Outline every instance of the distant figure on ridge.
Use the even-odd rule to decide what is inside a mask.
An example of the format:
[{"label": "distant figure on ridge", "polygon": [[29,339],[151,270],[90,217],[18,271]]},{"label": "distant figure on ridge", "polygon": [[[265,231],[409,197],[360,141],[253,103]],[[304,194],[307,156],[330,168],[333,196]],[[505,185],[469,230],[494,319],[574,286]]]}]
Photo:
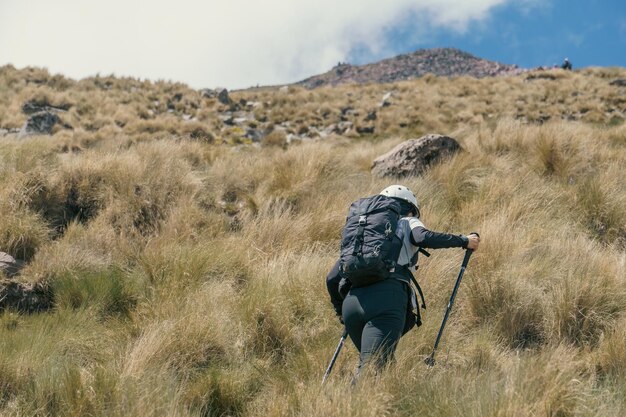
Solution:
[{"label": "distant figure on ridge", "polygon": [[568,58],[566,57],[564,60],[563,64],[561,66],[562,69],[567,70],[572,70],[572,65]]}]

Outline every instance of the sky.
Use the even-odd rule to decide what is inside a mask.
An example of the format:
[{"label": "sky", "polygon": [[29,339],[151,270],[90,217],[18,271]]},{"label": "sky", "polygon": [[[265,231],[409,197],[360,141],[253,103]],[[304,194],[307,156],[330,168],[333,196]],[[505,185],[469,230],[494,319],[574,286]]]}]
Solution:
[{"label": "sky", "polygon": [[99,74],[184,82],[195,88],[226,87],[230,89],[290,83],[327,71],[340,61],[358,65],[423,48],[455,47],[483,58],[527,68],[560,64],[566,56],[576,68],[591,66],[626,66],[626,0],[258,0],[0,0],[0,65],[11,64],[17,67],[36,66],[77,79]]}]

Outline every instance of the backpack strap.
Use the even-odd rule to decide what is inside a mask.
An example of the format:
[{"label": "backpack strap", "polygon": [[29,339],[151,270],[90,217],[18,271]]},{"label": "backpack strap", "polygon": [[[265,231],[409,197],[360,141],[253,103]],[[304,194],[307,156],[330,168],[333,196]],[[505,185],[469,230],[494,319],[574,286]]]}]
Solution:
[{"label": "backpack strap", "polygon": [[368,211],[368,206],[364,206],[363,202],[361,202],[356,213],[359,217],[358,226],[353,255],[360,257],[362,256],[362,249],[364,241],[364,233],[365,227],[367,223],[367,218],[366,214]]},{"label": "backpack strap", "polygon": [[[426,305],[424,295],[422,290],[420,286],[412,274],[411,275],[411,280],[415,286],[419,294],[422,301],[421,308],[426,309]],[[419,308],[418,310],[418,315],[419,313]]]}]

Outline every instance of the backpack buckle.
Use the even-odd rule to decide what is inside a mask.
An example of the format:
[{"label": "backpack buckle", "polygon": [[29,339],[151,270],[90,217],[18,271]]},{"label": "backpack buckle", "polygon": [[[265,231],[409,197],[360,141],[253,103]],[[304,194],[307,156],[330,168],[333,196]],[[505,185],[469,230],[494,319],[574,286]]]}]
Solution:
[{"label": "backpack buckle", "polygon": [[365,215],[361,215],[359,218],[359,222],[357,223],[361,226],[364,226],[366,223],[366,217]]}]

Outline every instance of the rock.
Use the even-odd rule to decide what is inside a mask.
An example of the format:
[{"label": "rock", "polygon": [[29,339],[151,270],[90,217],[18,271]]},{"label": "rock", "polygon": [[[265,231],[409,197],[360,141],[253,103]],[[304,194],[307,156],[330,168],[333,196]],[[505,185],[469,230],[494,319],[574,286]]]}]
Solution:
[{"label": "rock", "polygon": [[246,130],[245,137],[250,139],[252,142],[257,143],[261,142],[261,140],[266,136],[262,131],[255,129],[251,129],[251,128]]},{"label": "rock", "polygon": [[422,173],[432,164],[436,162],[445,156],[453,154],[457,152],[461,149],[459,143],[454,139],[446,136],[435,134],[429,134],[418,139],[414,139],[403,142],[387,153],[375,159],[372,166],[372,174],[380,176],[399,176],[418,175]]},{"label": "rock", "polygon": [[51,112],[47,111],[43,111],[31,115],[25,124],[22,128],[20,132],[20,136],[24,136],[38,134],[51,134],[53,128],[57,123],[61,123],[59,116]]},{"label": "rock", "polygon": [[225,88],[216,88],[215,90],[209,89],[201,89],[200,92],[203,98],[217,98],[220,103],[227,105],[231,105],[233,103],[229,96],[228,90]]},{"label": "rock", "polygon": [[357,126],[356,131],[360,134],[373,134],[375,130],[375,127],[373,126]]},{"label": "rock", "polygon": [[301,142],[302,138],[298,135],[290,133],[286,135],[286,140],[287,144],[291,144],[297,142]]},{"label": "rock", "polygon": [[390,98],[392,97],[392,93],[391,92],[387,92],[383,97],[380,103],[379,102],[379,107],[387,107],[391,105]]},{"label": "rock", "polygon": [[237,125],[240,125],[245,123],[249,121],[250,119],[247,117],[237,117],[233,119],[233,123]]},{"label": "rock", "polygon": [[610,82],[610,85],[615,86],[626,87],[626,79],[617,79]]},{"label": "rock", "polygon": [[320,137],[325,138],[329,136],[334,133],[337,128],[338,127],[334,124],[331,124],[319,132]]},{"label": "rock", "polygon": [[24,264],[24,262],[17,260],[10,255],[4,252],[0,252],[0,272],[4,273],[6,276],[11,277],[17,274]]},{"label": "rock", "polygon": [[342,121],[338,123],[333,131],[334,133],[341,134],[347,133],[353,126],[353,122],[347,121]]},{"label": "rock", "polygon": [[373,121],[377,119],[377,113],[374,109],[374,111],[369,112],[365,118],[364,117],[364,121]]},{"label": "rock", "polygon": [[216,94],[214,90],[207,88],[205,89],[200,89],[199,91],[202,97],[211,99],[216,97]]},{"label": "rock", "polygon": [[225,114],[219,115],[218,116],[219,119],[226,125],[230,126],[234,126],[235,125],[234,120],[234,116],[233,118],[232,114],[226,113]]},{"label": "rock", "polygon": [[348,106],[346,107],[342,107],[340,110],[342,116],[350,115],[354,114],[355,110],[353,107]]},{"label": "rock", "polygon": [[217,98],[219,102],[223,104],[228,105],[232,104],[232,101],[229,96],[228,91],[227,89],[223,88],[217,90]]}]

